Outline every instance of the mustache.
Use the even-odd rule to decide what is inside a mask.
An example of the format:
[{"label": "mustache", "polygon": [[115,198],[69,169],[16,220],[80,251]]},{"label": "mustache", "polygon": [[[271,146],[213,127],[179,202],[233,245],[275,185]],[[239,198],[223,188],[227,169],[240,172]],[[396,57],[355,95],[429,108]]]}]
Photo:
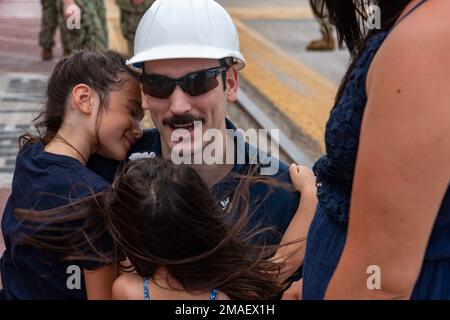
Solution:
[{"label": "mustache", "polygon": [[202,123],[206,120],[202,117],[197,117],[191,114],[185,114],[183,115],[176,115],[169,118],[163,120],[162,123],[163,125],[167,125],[171,126],[178,125],[190,124],[196,121],[201,121]]}]

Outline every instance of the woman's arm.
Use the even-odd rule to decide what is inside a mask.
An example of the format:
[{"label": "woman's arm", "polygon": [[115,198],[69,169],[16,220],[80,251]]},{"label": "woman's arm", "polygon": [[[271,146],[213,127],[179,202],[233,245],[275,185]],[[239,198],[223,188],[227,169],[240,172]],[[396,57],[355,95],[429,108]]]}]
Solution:
[{"label": "woman's arm", "polygon": [[[301,193],[301,199],[296,214],[292,219],[282,239],[280,244],[289,244],[279,248],[274,256],[272,260],[281,264],[281,271],[279,277],[280,282],[284,282],[288,278],[302,265],[304,259],[306,244],[306,238],[310,225],[315,213],[317,204],[316,188],[315,184],[316,180],[314,174],[309,168],[292,164],[289,168],[292,183],[295,189]],[[294,242],[291,244],[287,243]]]},{"label": "woman's arm", "polygon": [[87,293],[88,300],[112,300],[112,290],[113,284],[116,279],[118,275],[118,263],[113,263],[94,270],[90,270],[84,269],[84,275]]},{"label": "woman's arm", "polygon": [[[326,292],[326,299],[409,299],[420,272],[429,238],[440,206],[450,181],[450,32],[450,23],[444,9],[432,10],[431,2],[427,9],[403,21],[385,42],[372,63],[373,72],[367,82],[368,100],[363,121],[352,192],[348,233],[342,256]],[[368,289],[368,266],[379,266],[381,273],[381,289]],[[444,5],[444,2],[435,1],[435,5]]]}]

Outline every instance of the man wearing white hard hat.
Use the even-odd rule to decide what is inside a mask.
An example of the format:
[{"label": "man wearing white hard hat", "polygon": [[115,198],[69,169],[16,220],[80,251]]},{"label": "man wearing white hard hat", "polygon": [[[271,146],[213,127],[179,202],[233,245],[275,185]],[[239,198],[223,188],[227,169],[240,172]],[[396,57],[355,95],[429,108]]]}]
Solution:
[{"label": "man wearing white hard hat", "polygon": [[[191,132],[194,121],[201,121],[203,133],[210,129],[219,129],[225,138],[226,125],[225,120],[226,104],[237,99],[238,71],[245,66],[245,60],[239,49],[239,40],[235,25],[226,11],[216,1],[204,0],[189,0],[185,1],[163,0],[155,2],[142,18],[136,31],[134,56],[126,63],[141,67],[144,74],[141,78],[143,97],[143,108],[149,110],[155,125],[161,137],[161,150],[164,157],[168,158],[176,142],[171,141],[172,132],[178,128],[186,128]],[[201,174],[205,181],[212,185],[222,179],[232,168],[232,164],[227,165],[197,166],[200,171],[206,170],[205,174]],[[173,78],[178,78],[202,70],[211,70],[207,73],[203,72],[195,75],[198,79],[203,79],[204,83],[195,85],[186,78],[185,84],[177,86],[167,78],[157,77],[161,75]],[[160,84],[155,86],[155,81]]]},{"label": "man wearing white hard hat", "polygon": [[[149,111],[156,128],[144,131],[143,138],[132,147],[131,158],[141,155],[159,156],[170,160],[177,141],[172,141],[172,135],[178,129],[183,129],[196,140],[194,122],[201,124],[203,132],[211,129],[221,132],[226,139],[230,139],[227,130],[237,129],[226,117],[227,104],[237,100],[238,80],[238,71],[245,67],[245,60],[240,51],[237,30],[229,14],[216,2],[212,0],[157,0],[142,18],[136,32],[134,48],[135,55],[128,60],[128,64],[141,69],[142,101],[143,108]],[[271,226],[282,234],[285,232],[299,204],[299,194],[278,187],[273,190],[267,185],[260,183],[252,186],[249,195],[252,215],[248,227],[263,226]],[[248,163],[233,163],[220,164],[192,164],[193,168],[210,187],[223,209],[227,208],[238,183],[234,177],[238,174],[247,174],[255,166]],[[113,179],[117,165],[99,157],[93,157],[88,164],[92,169],[109,180]],[[279,168],[273,178],[281,182],[290,183],[288,168],[284,163],[278,162]],[[272,233],[264,233],[256,241],[260,243],[275,244],[281,240]],[[246,159],[250,159],[249,153],[252,147],[245,143]],[[203,149],[208,143],[202,142]],[[256,166],[263,167],[259,162]]]}]

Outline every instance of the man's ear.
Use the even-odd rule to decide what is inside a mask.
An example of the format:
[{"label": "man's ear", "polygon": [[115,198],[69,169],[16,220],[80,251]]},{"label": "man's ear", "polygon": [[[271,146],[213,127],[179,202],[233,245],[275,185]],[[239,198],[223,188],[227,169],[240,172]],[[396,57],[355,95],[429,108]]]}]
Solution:
[{"label": "man's ear", "polygon": [[84,84],[77,84],[72,90],[72,98],[74,103],[72,107],[77,108],[82,112],[86,114],[91,114],[93,110],[94,104],[94,92],[88,85]]},{"label": "man's ear", "polygon": [[229,102],[233,102],[237,100],[238,80],[238,73],[235,67],[231,66],[227,72],[226,85],[226,91],[227,99]]}]

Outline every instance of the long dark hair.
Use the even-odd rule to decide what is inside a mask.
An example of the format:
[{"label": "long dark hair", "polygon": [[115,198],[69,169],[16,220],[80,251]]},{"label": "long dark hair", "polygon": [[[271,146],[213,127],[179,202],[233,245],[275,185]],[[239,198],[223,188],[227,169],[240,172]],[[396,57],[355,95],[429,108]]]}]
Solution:
[{"label": "long dark hair", "polygon": [[[126,66],[124,57],[115,51],[87,50],[77,51],[68,57],[64,58],[57,63],[48,81],[46,94],[47,98],[44,109],[34,121],[38,136],[34,135],[27,132],[19,138],[19,145],[21,149],[29,142],[35,142],[40,141],[45,144],[49,143],[55,136],[63,121],[66,110],[66,103],[72,89],[78,84],[85,84],[92,88],[99,96],[101,110],[105,109],[107,105],[109,92],[120,89],[126,80],[123,76],[127,75],[137,79],[139,74]],[[100,118],[97,118],[97,126],[98,126]]]},{"label": "long dark hair", "polygon": [[[314,0],[310,0],[312,8],[318,16],[322,18],[322,22],[327,19],[335,26],[340,46],[345,43],[352,56],[352,62],[345,75],[341,83],[335,100],[338,101],[347,82],[354,65],[365,46],[365,44],[370,37],[376,34],[390,29],[395,23],[411,0]],[[368,18],[367,13],[371,5],[376,5],[380,8],[381,16],[381,28],[370,30],[365,23]]]},{"label": "long dark hair", "polygon": [[[339,44],[345,43],[350,52],[355,55],[359,54],[361,48],[361,44],[365,41],[368,36],[390,29],[394,24],[411,0],[398,0],[394,1],[388,0],[310,0],[311,6],[317,15],[323,19],[328,19],[336,28]],[[381,28],[370,30],[365,23],[368,20],[369,6],[376,5],[380,8],[381,16]]]},{"label": "long dark hair", "polygon": [[[238,187],[229,210],[222,210],[206,184],[191,167],[183,165],[175,165],[171,161],[159,159],[139,159],[128,163],[117,177],[109,190],[89,197],[74,205],[44,212],[32,212],[28,210],[16,210],[16,214],[27,221],[61,223],[70,219],[84,219],[84,226],[63,238],[49,237],[49,228],[41,228],[42,233],[25,233],[18,237],[22,243],[29,244],[42,248],[58,251],[65,254],[67,258],[77,260],[86,258],[86,248],[96,252],[102,250],[91,249],[99,237],[92,237],[105,226],[118,246],[125,254],[139,275],[150,277],[161,267],[188,292],[205,291],[216,288],[227,294],[232,299],[268,299],[285,288],[277,280],[280,266],[268,260],[274,253],[277,247],[266,245],[257,245],[252,242],[255,237],[272,230],[258,226],[247,229],[250,216],[247,196],[251,184],[264,182],[263,178],[241,177]],[[55,239],[71,244],[70,248],[55,244]],[[63,211],[72,212],[64,216]],[[97,256],[106,257],[100,252]],[[232,214],[236,209],[239,214]]]}]

